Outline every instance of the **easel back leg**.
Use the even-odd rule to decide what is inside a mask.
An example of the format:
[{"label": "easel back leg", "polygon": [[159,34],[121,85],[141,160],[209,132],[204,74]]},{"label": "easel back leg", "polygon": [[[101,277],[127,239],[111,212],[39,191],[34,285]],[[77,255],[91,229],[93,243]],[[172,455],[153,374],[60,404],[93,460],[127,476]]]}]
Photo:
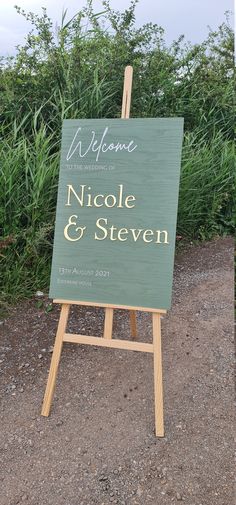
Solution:
[{"label": "easel back leg", "polygon": [[109,308],[105,308],[105,314],[104,331],[104,335],[103,335],[105,339],[111,339],[112,337],[113,319],[113,309]]},{"label": "easel back leg", "polygon": [[153,335],[154,357],[154,383],[155,405],[155,429],[157,437],[164,437],[164,432],[163,409],[163,396],[162,373],[162,363],[161,340],[161,323],[160,314],[156,313],[153,313]]},{"label": "easel back leg", "polygon": [[130,312],[130,324],[131,332],[131,336],[134,340],[137,336],[137,329],[136,316],[136,312],[132,310]]}]

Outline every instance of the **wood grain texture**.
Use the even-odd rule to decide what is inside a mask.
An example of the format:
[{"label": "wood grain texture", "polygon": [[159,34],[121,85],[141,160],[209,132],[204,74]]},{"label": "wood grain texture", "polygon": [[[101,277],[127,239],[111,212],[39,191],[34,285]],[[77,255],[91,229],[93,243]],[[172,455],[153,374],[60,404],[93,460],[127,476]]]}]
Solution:
[{"label": "wood grain texture", "polygon": [[41,414],[43,416],[49,416],[52,401],[54,393],[56,379],[61,353],[63,342],[63,338],[66,328],[69,313],[70,305],[66,303],[62,305],[58,327],[52,356],[49,374],[46,388],[43,403]]},{"label": "wood grain texture", "polygon": [[[130,116],[131,97],[132,91],[133,68],[132,66],[131,66],[126,66],[124,74],[124,85],[123,90],[122,109],[121,118],[124,119],[128,119]],[[131,335],[133,339],[136,338],[137,334],[136,323],[136,316],[135,311],[131,311],[130,313],[130,317]]]},{"label": "wood grain texture", "polygon": [[137,331],[136,316],[136,312],[132,310],[130,312],[130,322],[131,332],[131,336],[134,340],[137,336]]},{"label": "wood grain texture", "polygon": [[105,308],[105,314],[104,329],[104,333],[103,337],[106,339],[111,339],[112,337],[113,318],[113,309],[111,308]]},{"label": "wood grain texture", "polygon": [[136,307],[124,305],[110,304],[95,302],[86,301],[68,300],[59,299],[55,299],[54,298],[53,303],[65,304],[68,303],[76,305],[90,306],[99,307],[106,307],[116,309],[121,309],[132,310],[150,312],[155,313],[166,314],[168,310],[152,308],[140,307]]},{"label": "wood grain texture", "polygon": [[70,334],[66,333],[63,338],[63,342],[69,342],[73,343],[93,345],[97,346],[113,348],[136,351],[152,353],[154,348],[152,344],[138,342],[130,341],[115,339],[106,339],[102,337],[98,337],[82,335],[78,334]]},{"label": "wood grain texture", "polygon": [[124,76],[123,99],[122,97],[122,109],[121,118],[124,119],[128,119],[130,115],[131,98],[132,86],[133,70],[132,66],[126,66]]},{"label": "wood grain texture", "polygon": [[154,383],[155,405],[155,429],[157,437],[164,437],[164,432],[163,409],[163,396],[162,373],[162,363],[161,340],[161,324],[160,315],[154,312],[153,316],[153,337],[154,359]]}]

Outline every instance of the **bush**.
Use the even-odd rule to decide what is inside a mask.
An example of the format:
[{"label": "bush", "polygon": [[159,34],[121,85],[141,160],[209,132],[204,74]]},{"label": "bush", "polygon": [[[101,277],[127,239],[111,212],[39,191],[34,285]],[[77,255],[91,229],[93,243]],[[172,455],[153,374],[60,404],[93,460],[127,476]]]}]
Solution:
[{"label": "bush", "polygon": [[48,286],[52,247],[58,177],[61,123],[64,118],[88,118],[119,117],[121,112],[122,91],[124,67],[130,63],[134,68],[134,79],[132,95],[131,117],[185,116],[185,133],[178,216],[178,234],[191,239],[205,239],[232,232],[233,134],[233,36],[228,17],[216,32],[210,32],[205,43],[194,45],[186,44],[182,36],[169,47],[165,45],[163,28],[149,22],[140,29],[135,28],[135,12],[136,0],[131,1],[130,7],[122,13],[111,10],[109,1],[104,0],[104,13],[94,14],[91,0],[75,17],[68,21],[64,11],[61,25],[55,32],[44,8],[40,16],[17,9],[33,26],[24,46],[18,48],[16,57],[1,59],[0,78],[0,134],[1,138],[0,161],[1,178],[0,195],[0,248],[2,291],[3,300],[31,294]]}]

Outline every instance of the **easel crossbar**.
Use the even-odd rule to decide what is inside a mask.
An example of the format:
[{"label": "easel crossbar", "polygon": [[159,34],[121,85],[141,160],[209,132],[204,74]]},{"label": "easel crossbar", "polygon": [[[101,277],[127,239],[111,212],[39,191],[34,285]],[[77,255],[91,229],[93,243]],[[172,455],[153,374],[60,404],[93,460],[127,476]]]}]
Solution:
[{"label": "easel crossbar", "polygon": [[83,301],[69,300],[59,299],[53,299],[53,303],[60,304],[66,304],[86,306],[105,308],[117,309],[135,311],[147,312],[154,313],[158,313],[162,315],[166,314],[168,310],[158,308],[140,307],[123,305],[111,304],[99,302]]},{"label": "easel crossbar", "polygon": [[153,353],[154,349],[153,344],[138,342],[116,339],[115,340],[109,339],[104,339],[103,337],[99,337],[89,336],[77,334],[65,333],[63,337],[63,342],[68,342],[73,343],[93,345],[97,346],[127,350],[137,351],[144,352]]}]

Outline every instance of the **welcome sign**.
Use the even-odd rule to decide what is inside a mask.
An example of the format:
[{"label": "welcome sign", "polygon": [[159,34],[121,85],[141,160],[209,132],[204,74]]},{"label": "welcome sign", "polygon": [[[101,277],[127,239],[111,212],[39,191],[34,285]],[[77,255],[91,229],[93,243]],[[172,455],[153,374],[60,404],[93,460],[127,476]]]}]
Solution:
[{"label": "welcome sign", "polygon": [[63,124],[61,158],[56,221],[50,289],[50,297],[71,301],[84,301],[132,307],[166,309],[170,308],[172,284],[179,181],[183,132],[183,118],[164,118],[162,119],[131,119],[65,120]]}]

